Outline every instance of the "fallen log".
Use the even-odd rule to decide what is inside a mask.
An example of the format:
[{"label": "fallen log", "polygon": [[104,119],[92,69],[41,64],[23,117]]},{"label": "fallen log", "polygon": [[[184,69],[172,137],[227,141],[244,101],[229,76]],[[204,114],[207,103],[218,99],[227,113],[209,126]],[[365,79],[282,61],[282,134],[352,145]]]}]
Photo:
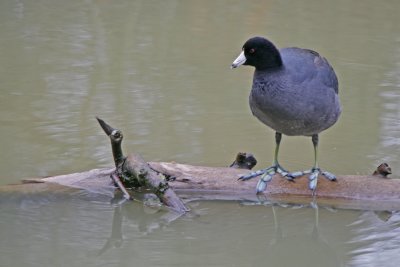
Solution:
[{"label": "fallen log", "polygon": [[[305,176],[297,178],[292,182],[280,177],[274,177],[264,193],[256,195],[255,189],[258,178],[247,181],[237,181],[238,177],[248,171],[242,169],[222,167],[211,167],[195,166],[176,163],[156,162],[147,163],[138,155],[123,156],[121,147],[122,133],[99,120],[100,124],[111,140],[114,159],[116,168],[98,169],[85,172],[63,175],[39,179],[24,179],[28,183],[48,183],[87,190],[96,193],[113,195],[115,190],[116,178],[121,182],[118,186],[123,191],[128,188],[146,187],[158,196],[162,203],[181,213],[189,210],[180,197],[184,198],[187,202],[195,199],[214,200],[225,200],[248,201],[266,204],[278,202],[303,204],[313,202],[322,205],[327,205],[340,208],[378,210],[400,210],[400,179],[393,179],[385,178],[391,171],[384,166],[386,171],[377,175],[364,176],[348,175],[338,176],[336,182],[332,182],[320,177],[314,196],[308,188],[308,178]],[[34,185],[28,185],[0,187],[0,191],[25,190],[33,189]],[[42,186],[38,190],[54,190],[53,186]],[[168,181],[157,174],[173,178]],[[244,154],[240,156],[239,161],[241,161]],[[130,196],[127,190],[124,194]]]},{"label": "fallen log", "polygon": [[314,197],[308,187],[308,179],[307,175],[297,178],[292,182],[278,175],[274,177],[263,194],[255,195],[255,188],[258,181],[257,177],[248,181],[239,181],[236,179],[247,171],[240,169],[194,166],[176,163],[156,162],[149,162],[150,166],[155,170],[161,173],[176,177],[174,182],[170,183],[172,188],[181,195],[185,192],[190,192],[193,198],[195,193],[198,195],[208,195],[205,199],[251,200],[253,201],[266,200],[281,201],[291,203],[308,203],[315,200],[320,204],[336,206],[342,208],[382,210],[400,210],[400,179],[381,178],[376,176],[370,175],[363,176],[357,175],[344,175],[338,176],[336,182],[332,182],[320,177],[318,181],[318,185]]},{"label": "fallen log", "polygon": [[[262,204],[277,203],[308,204],[313,201],[320,205],[348,209],[375,210],[400,210],[400,179],[391,179],[372,176],[343,175],[337,177],[337,182],[331,182],[321,177],[314,197],[308,187],[308,176],[297,178],[293,183],[281,177],[274,177],[263,194],[255,195],[255,187],[258,179],[246,181],[238,181],[237,178],[248,170],[220,167],[212,167],[196,166],[176,163],[158,162],[148,162],[149,166],[155,171],[176,177],[173,181],[168,182],[171,189],[186,202],[194,200],[218,200],[249,201]],[[113,168],[106,168],[77,173],[38,179],[28,179],[24,182],[49,183],[87,190],[96,193],[112,195],[114,188],[109,177],[114,170]],[[135,164],[135,157],[129,157],[127,160]],[[16,186],[9,186],[9,191]],[[29,186],[35,187],[35,183]]]}]

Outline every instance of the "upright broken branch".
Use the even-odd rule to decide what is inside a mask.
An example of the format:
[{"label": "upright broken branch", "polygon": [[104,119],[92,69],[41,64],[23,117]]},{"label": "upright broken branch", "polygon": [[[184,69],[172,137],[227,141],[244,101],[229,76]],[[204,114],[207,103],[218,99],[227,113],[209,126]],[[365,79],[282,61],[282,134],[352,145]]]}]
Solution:
[{"label": "upright broken branch", "polygon": [[114,160],[116,168],[115,172],[111,176],[111,177],[124,194],[130,197],[125,188],[143,188],[148,189],[158,196],[161,202],[172,209],[180,213],[185,213],[189,210],[182,201],[169,186],[166,180],[153,170],[149,166],[139,155],[132,154],[126,157],[123,154],[121,145],[123,136],[121,131],[112,127],[97,117],[97,119],[104,132],[110,137]]}]

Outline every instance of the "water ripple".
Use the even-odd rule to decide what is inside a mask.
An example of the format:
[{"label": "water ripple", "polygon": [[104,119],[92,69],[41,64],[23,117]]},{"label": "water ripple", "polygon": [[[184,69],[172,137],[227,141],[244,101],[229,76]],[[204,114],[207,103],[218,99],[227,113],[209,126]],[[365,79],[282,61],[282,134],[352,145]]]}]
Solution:
[{"label": "water ripple", "polygon": [[398,262],[400,261],[400,250],[399,246],[400,242],[400,229],[399,225],[400,221],[400,213],[394,213],[388,212],[386,218],[382,218],[381,214],[373,212],[365,212],[360,216],[360,220],[357,221],[356,235],[349,243],[356,245],[358,247],[349,253],[352,257],[349,266],[373,267],[378,266],[393,267],[398,266]]}]

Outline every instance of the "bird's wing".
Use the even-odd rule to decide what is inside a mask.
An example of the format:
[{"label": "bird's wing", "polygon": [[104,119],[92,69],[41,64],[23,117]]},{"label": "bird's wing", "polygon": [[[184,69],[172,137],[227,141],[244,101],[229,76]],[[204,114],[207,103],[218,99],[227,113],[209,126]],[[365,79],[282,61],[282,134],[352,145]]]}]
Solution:
[{"label": "bird's wing", "polygon": [[285,68],[289,72],[293,82],[298,84],[301,83],[321,83],[321,87],[330,88],[338,94],[338,80],[336,75],[332,67],[327,60],[318,53],[312,50],[293,47],[289,48],[285,48],[280,51]]}]

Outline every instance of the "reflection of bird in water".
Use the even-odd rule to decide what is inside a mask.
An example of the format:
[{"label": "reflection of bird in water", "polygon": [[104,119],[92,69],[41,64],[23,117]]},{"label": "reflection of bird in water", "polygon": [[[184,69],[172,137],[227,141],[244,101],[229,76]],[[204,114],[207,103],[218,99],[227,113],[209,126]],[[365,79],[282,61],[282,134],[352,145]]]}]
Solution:
[{"label": "reflection of bird in water", "polygon": [[[272,207],[275,230],[275,239],[270,242],[265,249],[263,255],[259,255],[268,262],[268,266],[313,266],[334,267],[343,266],[343,265],[337,256],[334,249],[330,247],[327,243],[321,236],[319,232],[319,207],[314,203],[311,204],[315,214],[313,227],[311,232],[310,232],[302,227],[294,234],[284,234],[284,224],[278,220],[277,207],[273,205]],[[261,259],[256,259],[255,262],[261,262]],[[309,211],[303,207],[303,208],[304,211]]]},{"label": "reflection of bird in water", "polygon": [[[278,173],[290,180],[305,174],[309,174],[309,189],[316,190],[318,175],[321,174],[330,180],[337,179],[333,174],[319,170],[317,153],[318,141],[318,134],[330,127],[338,120],[341,110],[338,94],[338,82],[335,72],[326,59],[316,52],[311,50],[292,47],[278,50],[269,40],[261,37],[255,37],[248,40],[244,45],[241,53],[230,67],[235,68],[241,65],[249,65],[255,67],[252,87],[249,100],[251,111],[259,120],[277,132],[275,138],[276,144],[273,165],[268,168],[242,176],[238,179],[245,180],[262,175],[257,187],[257,193],[265,190],[267,184],[272,178],[274,174]],[[302,172],[289,173],[278,163],[278,155],[282,134],[290,136],[308,136],[312,137],[315,159],[313,167],[309,170]]]}]

